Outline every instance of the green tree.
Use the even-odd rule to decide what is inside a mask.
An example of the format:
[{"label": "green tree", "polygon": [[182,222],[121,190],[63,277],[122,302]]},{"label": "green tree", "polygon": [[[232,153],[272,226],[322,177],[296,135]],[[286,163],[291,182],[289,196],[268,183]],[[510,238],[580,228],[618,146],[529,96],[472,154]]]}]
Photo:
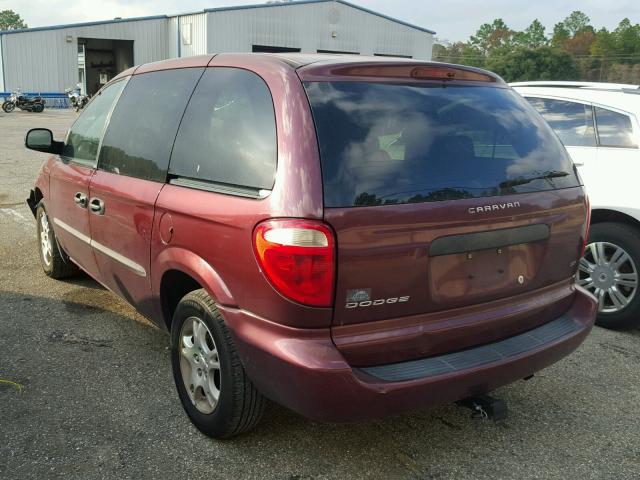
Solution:
[{"label": "green tree", "polygon": [[556,47],[562,47],[565,42],[571,38],[569,31],[565,26],[564,22],[559,22],[554,26],[553,33],[551,41],[551,44]]},{"label": "green tree", "polygon": [[0,13],[0,30],[10,30],[17,29],[28,28],[27,24],[23,20],[20,15],[11,10],[2,10]]},{"label": "green tree", "polygon": [[514,33],[514,41],[516,45],[531,48],[537,48],[549,44],[545,34],[545,28],[539,20],[535,19],[523,32],[518,32]]},{"label": "green tree", "polygon": [[576,10],[554,26],[550,40],[545,34],[545,27],[536,19],[524,31],[512,31],[500,17],[489,23],[484,23],[468,41],[434,46],[434,58],[441,61],[483,67],[496,71],[510,81],[539,79],[568,80],[613,81],[629,83],[640,83],[640,24],[634,24],[625,17],[613,31],[602,28],[596,31],[585,13]]},{"label": "green tree", "polygon": [[[561,22],[557,23],[554,27],[551,43],[555,47],[565,48],[568,41],[570,41],[585,31],[589,31],[593,34],[596,34],[593,28],[590,24],[590,19],[587,15],[580,11],[574,11]],[[584,40],[579,41],[583,42]]]},{"label": "green tree", "polygon": [[640,24],[633,25],[628,18],[624,18],[613,32],[614,46],[614,54],[621,56],[621,63],[636,63],[640,62]]},{"label": "green tree", "polygon": [[487,59],[486,67],[502,76],[507,82],[537,80],[577,80],[580,74],[571,56],[558,48],[545,46],[534,49],[519,47],[510,52],[503,55],[492,56]]},{"label": "green tree", "polygon": [[616,44],[614,35],[604,27],[596,32],[594,42],[591,47],[590,51],[591,55],[601,57],[610,55],[614,53],[616,49]]},{"label": "green tree", "polygon": [[577,10],[572,12],[569,16],[564,19],[563,23],[569,34],[572,37],[584,29],[590,27],[590,19],[587,15],[580,11]]},{"label": "green tree", "polygon": [[590,49],[591,59],[591,70],[587,76],[591,79],[601,81],[611,81],[631,83],[639,83],[637,73],[640,69],[640,25],[631,23],[629,19],[625,18],[619,24],[616,29],[612,31],[602,28],[595,35],[595,39]]},{"label": "green tree", "polygon": [[495,19],[491,24],[486,23],[480,26],[476,34],[470,38],[469,45],[479,50],[483,54],[488,55],[497,50],[510,48],[513,43],[513,37],[514,33],[501,18]]}]

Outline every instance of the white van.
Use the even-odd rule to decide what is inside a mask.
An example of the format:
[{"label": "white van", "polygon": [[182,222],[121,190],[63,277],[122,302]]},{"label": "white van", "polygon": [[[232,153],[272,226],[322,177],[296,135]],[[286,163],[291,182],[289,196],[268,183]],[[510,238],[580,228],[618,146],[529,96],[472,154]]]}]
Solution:
[{"label": "white van", "polygon": [[584,182],[591,201],[592,212],[589,245],[580,265],[578,283],[598,296],[599,304],[598,324],[605,327],[616,328],[640,324],[640,296],[638,278],[640,267],[640,113],[640,85],[574,82],[513,82],[511,85],[537,109],[556,132],[569,152]]}]

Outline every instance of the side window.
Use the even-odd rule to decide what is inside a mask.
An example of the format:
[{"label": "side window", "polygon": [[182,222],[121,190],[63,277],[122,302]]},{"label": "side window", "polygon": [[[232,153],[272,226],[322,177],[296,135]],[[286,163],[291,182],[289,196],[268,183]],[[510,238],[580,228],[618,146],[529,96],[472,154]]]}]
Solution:
[{"label": "side window", "polygon": [[274,107],[268,87],[260,77],[246,70],[231,68],[214,67],[207,69],[192,96],[177,135],[168,174],[179,177],[253,190],[272,189],[274,181],[277,159],[277,140]]},{"label": "side window", "polygon": [[634,139],[631,119],[627,115],[595,106],[596,120],[600,146],[613,147],[637,148],[637,144]]},{"label": "side window", "polygon": [[565,146],[579,146],[596,147],[596,142],[593,121],[592,110],[590,106],[579,103],[561,100],[528,97],[527,99],[532,106],[538,111],[557,134]]},{"label": "side window", "polygon": [[101,148],[98,168],[111,173],[162,182],[166,180],[166,172],[173,143],[180,121],[192,92],[203,71],[203,68],[184,68],[186,69],[167,70],[134,75],[123,92],[112,114]]},{"label": "side window", "polygon": [[117,98],[126,82],[121,80],[108,86],[99,92],[87,106],[72,126],[69,132],[63,151],[63,156],[67,157],[84,164],[95,166],[98,149],[106,120],[113,104]]}]

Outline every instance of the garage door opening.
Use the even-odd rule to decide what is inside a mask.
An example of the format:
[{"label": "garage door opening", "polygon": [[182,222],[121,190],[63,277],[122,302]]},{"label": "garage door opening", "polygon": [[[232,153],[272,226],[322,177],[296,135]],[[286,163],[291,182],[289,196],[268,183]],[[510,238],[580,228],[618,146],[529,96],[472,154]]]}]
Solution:
[{"label": "garage door opening", "polygon": [[118,74],[134,65],[133,50],[133,40],[126,40],[83,38],[78,38],[78,48],[79,82],[83,91],[90,95],[95,94],[101,87]]}]

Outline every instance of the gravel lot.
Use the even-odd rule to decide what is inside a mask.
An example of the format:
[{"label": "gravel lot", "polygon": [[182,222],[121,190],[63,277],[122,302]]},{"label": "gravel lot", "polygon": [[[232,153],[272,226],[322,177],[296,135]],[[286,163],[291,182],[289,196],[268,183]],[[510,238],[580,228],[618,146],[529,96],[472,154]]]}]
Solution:
[{"label": "gravel lot", "polygon": [[166,334],[151,325],[126,304],[87,277],[65,282],[50,280],[40,270],[36,252],[35,223],[24,201],[44,156],[23,148],[23,138],[28,127],[50,127],[59,140],[76,116],[74,112],[48,110],[41,114],[0,112],[0,479],[64,478],[206,478],[210,479],[269,478],[288,480],[336,478],[479,479],[487,478],[594,479],[640,479],[640,331],[614,332],[597,328],[575,354],[526,382],[519,382],[494,393],[509,403],[509,418],[500,424],[471,419],[467,410],[451,405],[367,424],[339,425],[313,423],[276,405],[270,407],[262,424],[254,432],[223,443],[205,438],[189,422],[174,391]]}]

